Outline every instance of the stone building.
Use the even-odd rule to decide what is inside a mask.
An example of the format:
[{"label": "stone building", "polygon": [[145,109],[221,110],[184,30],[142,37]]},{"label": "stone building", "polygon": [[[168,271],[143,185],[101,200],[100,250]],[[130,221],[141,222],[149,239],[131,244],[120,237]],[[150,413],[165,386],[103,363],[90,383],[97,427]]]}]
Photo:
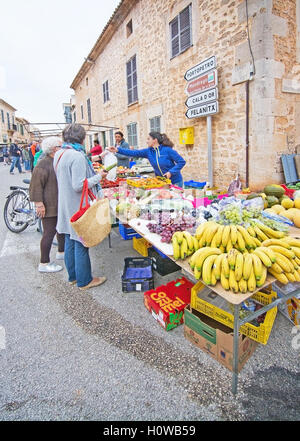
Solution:
[{"label": "stone building", "polygon": [[[297,121],[300,111],[300,0],[122,0],[82,65],[71,86],[75,93],[75,104],[72,117],[78,122],[120,127],[130,144],[140,148],[144,147],[148,132],[154,128],[167,133],[174,142],[175,147],[186,160],[187,164],[183,171],[184,177],[205,180],[208,175],[208,162],[206,118],[187,119],[185,101],[187,97],[185,93],[186,81],[184,77],[186,70],[212,55],[216,55],[218,74],[219,112],[212,119],[214,184],[222,188],[226,187],[238,171],[245,185],[248,168],[249,182],[253,189],[261,187],[268,182],[283,182],[283,174],[280,157],[284,153],[295,153],[300,146],[300,125]],[[194,127],[194,144],[184,145],[179,143],[179,128]],[[113,143],[113,130],[108,130],[101,133],[100,141],[108,146]],[[249,157],[247,153],[247,129],[249,123]]]},{"label": "stone building", "polygon": [[16,109],[4,100],[0,98],[0,144],[7,144],[13,141],[13,136],[17,128],[15,119],[15,115]]}]

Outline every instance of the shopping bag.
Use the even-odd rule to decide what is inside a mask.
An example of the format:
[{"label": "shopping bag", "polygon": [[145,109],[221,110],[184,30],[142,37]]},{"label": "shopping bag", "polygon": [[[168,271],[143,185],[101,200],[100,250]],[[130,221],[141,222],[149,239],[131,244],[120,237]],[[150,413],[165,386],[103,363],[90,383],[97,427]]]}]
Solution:
[{"label": "shopping bag", "polygon": [[[88,182],[85,180],[83,187],[79,210],[71,217],[70,222],[74,230],[79,237],[83,245],[89,248],[97,245],[103,241],[108,236],[111,231],[111,223],[110,208],[108,199],[95,200],[96,198],[92,191],[88,189]],[[89,199],[94,202],[89,204]]]}]

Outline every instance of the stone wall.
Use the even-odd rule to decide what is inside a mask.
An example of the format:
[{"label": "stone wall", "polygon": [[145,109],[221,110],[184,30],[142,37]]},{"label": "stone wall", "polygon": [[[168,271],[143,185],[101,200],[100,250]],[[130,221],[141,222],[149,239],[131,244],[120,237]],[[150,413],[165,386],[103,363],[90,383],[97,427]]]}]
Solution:
[{"label": "stone wall", "polygon": [[[91,99],[93,123],[119,127],[127,136],[126,125],[131,122],[138,122],[139,148],[144,147],[149,128],[149,118],[160,115],[162,119],[162,128],[174,142],[177,150],[188,162],[183,171],[184,178],[207,180],[207,155],[206,118],[188,120],[185,116],[185,71],[202,60],[214,54],[217,58],[219,82],[219,114],[213,117],[214,184],[225,189],[238,171],[245,181],[245,137],[246,117],[245,82],[232,86],[232,71],[251,61],[246,29],[245,0],[177,0],[140,0],[129,13],[76,89],[76,106],[77,122],[87,122],[86,100]],[[295,31],[295,7],[293,0],[249,0],[249,25],[256,70],[256,75],[250,83],[250,183],[253,188],[259,187],[270,181],[282,182],[282,172],[279,158],[281,153],[295,150],[297,139],[295,124],[297,96],[282,92],[282,80],[294,63],[291,59],[296,50]],[[192,2],[193,46],[180,55],[170,60],[169,22],[190,3]],[[137,57],[139,103],[127,107],[126,63],[135,53]],[[195,126],[195,142],[193,146],[179,145],[179,127]],[[103,105],[102,84],[109,80],[110,101]],[[133,34],[127,39],[125,26],[131,18],[133,23]],[[80,104],[84,104],[84,121],[80,116]]]}]

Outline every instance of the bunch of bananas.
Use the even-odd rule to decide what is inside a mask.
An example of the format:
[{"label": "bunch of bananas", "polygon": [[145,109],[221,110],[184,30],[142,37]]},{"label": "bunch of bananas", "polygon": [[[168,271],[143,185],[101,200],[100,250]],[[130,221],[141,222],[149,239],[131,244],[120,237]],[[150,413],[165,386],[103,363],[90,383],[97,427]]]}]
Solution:
[{"label": "bunch of bananas", "polygon": [[210,221],[200,225],[196,231],[196,237],[199,243],[199,249],[206,246],[219,248],[223,252],[228,252],[233,248],[234,248],[243,253],[259,247],[263,241],[270,239],[281,239],[286,235],[282,232],[276,231],[265,225],[256,223],[258,224],[253,227],[248,227],[247,229],[239,225],[220,225],[214,221]]},{"label": "bunch of bananas", "polygon": [[290,237],[286,237],[281,240],[272,239],[274,240],[267,240],[262,243],[263,247],[259,248],[267,247],[266,249],[272,250],[272,252],[274,255],[275,263],[273,260],[271,265],[268,267],[268,271],[279,281],[284,284],[291,282],[300,282],[300,241],[296,239]]},{"label": "bunch of bananas", "polygon": [[184,259],[192,254],[199,249],[199,244],[197,238],[193,236],[188,232],[186,231],[182,231],[184,232],[177,232],[173,234],[172,239],[173,251],[174,259],[176,260],[180,259]]}]

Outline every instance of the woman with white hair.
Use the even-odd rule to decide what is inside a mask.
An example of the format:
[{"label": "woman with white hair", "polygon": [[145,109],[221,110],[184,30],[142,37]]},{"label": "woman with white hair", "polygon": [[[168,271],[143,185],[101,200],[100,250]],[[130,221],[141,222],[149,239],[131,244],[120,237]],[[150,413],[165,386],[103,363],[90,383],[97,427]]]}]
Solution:
[{"label": "woman with white hair", "polygon": [[56,233],[57,235],[58,247],[58,251],[56,255],[57,260],[64,260],[64,234],[58,234],[56,230],[58,206],[58,188],[56,176],[53,166],[53,159],[56,152],[61,149],[62,141],[59,137],[52,136],[43,140],[42,145],[43,157],[38,162],[33,171],[30,186],[30,200],[35,203],[36,210],[39,217],[41,217],[43,226],[43,236],[40,243],[41,253],[41,258],[38,271],[50,273],[61,271],[63,269],[61,265],[50,263],[50,254],[51,246]]}]

